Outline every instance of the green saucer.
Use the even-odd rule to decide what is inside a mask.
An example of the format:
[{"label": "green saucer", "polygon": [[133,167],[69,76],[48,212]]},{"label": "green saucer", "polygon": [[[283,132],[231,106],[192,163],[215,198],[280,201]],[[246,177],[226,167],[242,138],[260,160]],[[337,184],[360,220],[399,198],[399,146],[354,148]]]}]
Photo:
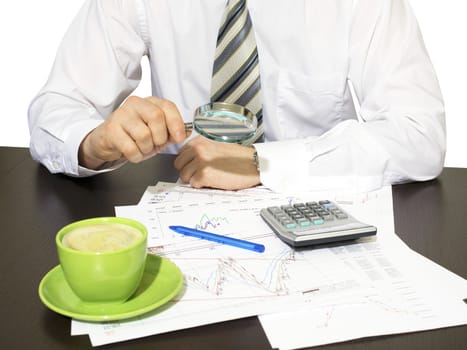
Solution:
[{"label": "green saucer", "polygon": [[66,281],[60,266],[57,266],[48,272],[41,281],[39,287],[39,295],[42,302],[50,309],[60,314],[80,320],[91,321],[104,321],[119,320],[143,314],[156,308],[170,301],[179,291],[183,283],[183,277],[181,272],[177,266],[169,260],[148,253],[144,274],[140,286],[133,296],[125,302],[120,304],[112,304],[86,303],[80,300],[73,292]]}]

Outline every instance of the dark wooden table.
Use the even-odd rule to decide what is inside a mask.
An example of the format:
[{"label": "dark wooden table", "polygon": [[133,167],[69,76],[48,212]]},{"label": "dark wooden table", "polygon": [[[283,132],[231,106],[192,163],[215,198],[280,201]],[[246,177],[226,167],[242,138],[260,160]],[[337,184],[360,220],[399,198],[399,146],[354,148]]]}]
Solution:
[{"label": "dark wooden table", "polygon": [[[97,216],[114,215],[114,206],[136,204],[148,185],[155,184],[158,180],[175,181],[178,175],[172,165],[173,155],[160,155],[139,165],[127,165],[113,172],[90,178],[79,179],[58,175],[53,175],[30,158],[29,149],[0,147],[0,207],[2,250],[0,255],[1,283],[0,301],[1,305],[0,349],[84,349],[92,347],[87,336],[70,337],[70,319],[54,313],[43,306],[36,291],[43,275],[58,263],[54,243],[54,236],[59,228],[75,220]],[[394,211],[396,232],[410,247],[466,279],[467,276],[467,169],[446,168],[438,179],[427,182],[393,186]],[[271,349],[256,317],[246,318],[109,345],[100,348],[133,349]],[[314,348],[333,349],[467,349],[467,325],[438,330],[365,339]]]}]

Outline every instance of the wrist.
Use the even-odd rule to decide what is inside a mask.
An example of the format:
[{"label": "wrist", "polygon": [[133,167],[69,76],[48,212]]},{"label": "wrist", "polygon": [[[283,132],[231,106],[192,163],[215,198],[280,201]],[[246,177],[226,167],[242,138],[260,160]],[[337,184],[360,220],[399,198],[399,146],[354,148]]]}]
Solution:
[{"label": "wrist", "polygon": [[83,140],[80,145],[78,151],[78,164],[83,167],[89,169],[96,170],[102,166],[106,161],[101,159],[93,155],[92,149],[89,138],[90,132]]}]

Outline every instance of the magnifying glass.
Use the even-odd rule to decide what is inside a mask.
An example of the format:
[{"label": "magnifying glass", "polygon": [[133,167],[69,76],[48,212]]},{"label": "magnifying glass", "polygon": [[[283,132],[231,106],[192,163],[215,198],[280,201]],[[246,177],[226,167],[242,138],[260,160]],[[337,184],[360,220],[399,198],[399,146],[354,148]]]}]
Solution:
[{"label": "magnifying glass", "polygon": [[191,123],[185,123],[185,131],[195,130],[201,135],[212,140],[230,143],[241,143],[250,139],[256,134],[257,128],[257,119],[255,114],[245,107],[239,105],[222,102],[213,102],[201,106],[196,109],[193,122]]}]

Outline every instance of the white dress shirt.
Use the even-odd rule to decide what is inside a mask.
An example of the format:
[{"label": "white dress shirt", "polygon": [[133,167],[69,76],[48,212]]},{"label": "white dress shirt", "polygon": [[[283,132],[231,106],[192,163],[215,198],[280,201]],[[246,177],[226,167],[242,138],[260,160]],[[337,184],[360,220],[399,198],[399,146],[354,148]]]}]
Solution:
[{"label": "white dress shirt", "polygon": [[[350,187],[360,190],[370,190],[387,184],[435,178],[443,168],[445,151],[445,126],[443,101],[437,80],[411,7],[406,0],[248,0],[248,6],[254,27],[259,53],[266,143],[255,144],[259,155],[261,180],[264,185],[281,192]],[[141,77],[141,61],[146,55],[149,59],[153,95],[174,101],[186,121],[191,121],[195,107],[209,102],[212,68],[219,22],[227,0],[87,0],[73,21],[60,46],[48,81],[32,102],[29,111],[32,156],[53,172],[61,172],[74,176],[86,176],[99,173],[79,166],[77,156],[79,146],[84,137],[114,111],[137,86]],[[350,84],[361,107],[357,116],[351,95]],[[175,153],[181,145],[173,145],[167,151]]]}]

